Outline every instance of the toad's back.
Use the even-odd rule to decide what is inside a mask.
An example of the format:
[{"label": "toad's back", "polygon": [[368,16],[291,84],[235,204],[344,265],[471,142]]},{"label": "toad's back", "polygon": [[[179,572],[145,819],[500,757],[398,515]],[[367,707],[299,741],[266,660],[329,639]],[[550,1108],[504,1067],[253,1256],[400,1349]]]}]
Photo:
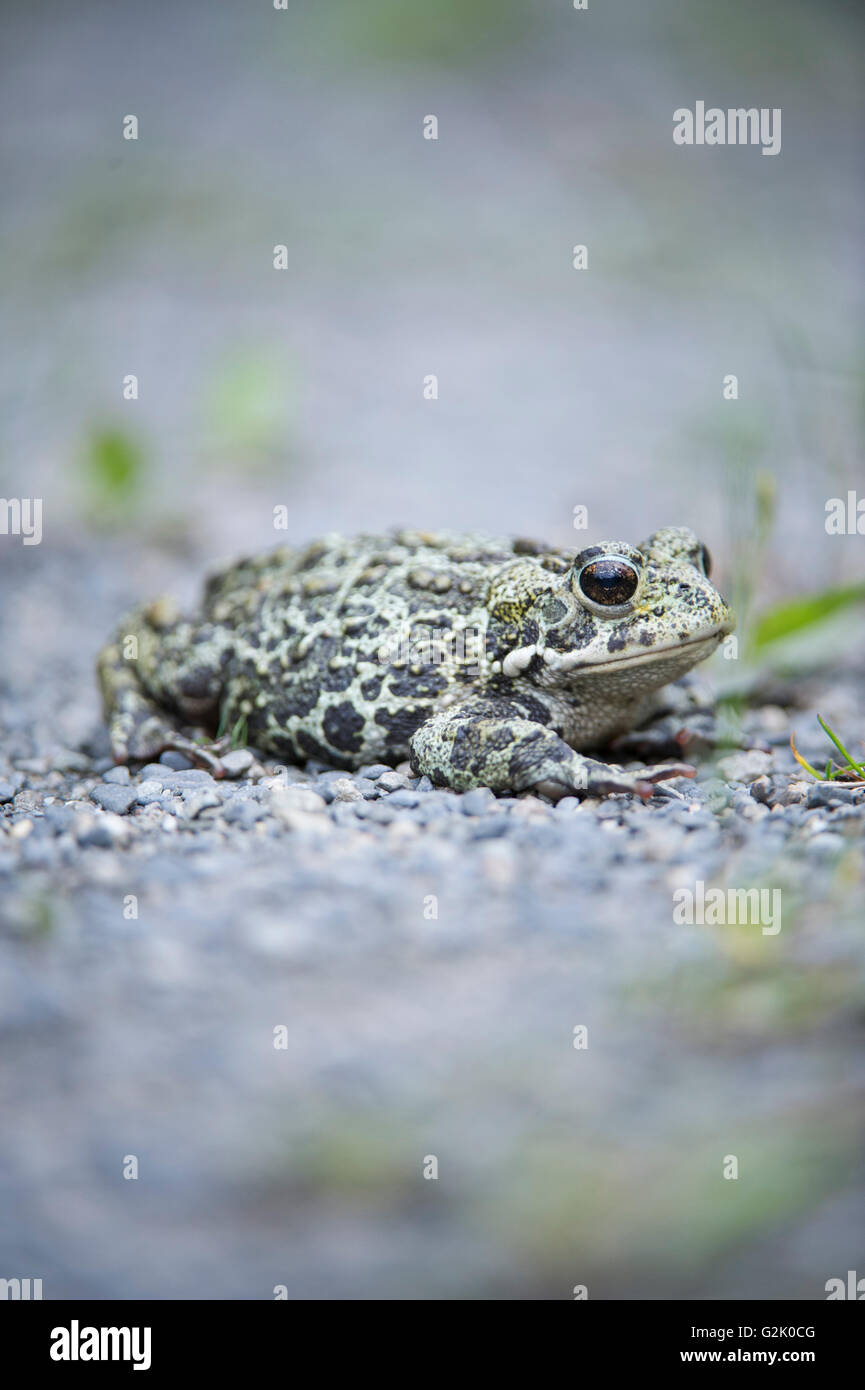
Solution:
[{"label": "toad's back", "polygon": [[287,757],[310,757],[354,763],[399,760],[407,755],[408,738],[436,707],[464,696],[486,674],[482,649],[487,627],[487,599],[492,578],[521,556],[532,555],[536,563],[560,575],[571,561],[565,553],[533,543],[474,535],[401,531],[390,536],[326,537],[301,551],[283,549],[238,562],[210,579],[205,592],[204,619],[235,634],[223,699],[223,725],[245,720],[248,738]]}]

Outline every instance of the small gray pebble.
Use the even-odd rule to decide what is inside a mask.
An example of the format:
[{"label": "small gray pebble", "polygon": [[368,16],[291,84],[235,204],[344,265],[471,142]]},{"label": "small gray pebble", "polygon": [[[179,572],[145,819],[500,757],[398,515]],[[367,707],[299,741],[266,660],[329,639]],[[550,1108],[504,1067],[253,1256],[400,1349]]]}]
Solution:
[{"label": "small gray pebble", "polygon": [[472,816],[483,816],[496,804],[496,799],[490,788],[478,787],[462,795],[460,802],[460,808],[465,815]]},{"label": "small gray pebble", "polygon": [[358,802],[365,800],[362,788],[356,784],[355,780],[351,778],[336,778],[331,785],[334,799],[349,802]]},{"label": "small gray pebble", "polygon": [[699,785],[709,809],[714,812],[720,811],[732,803],[733,794],[731,790],[723,780],[713,778]]},{"label": "small gray pebble", "polygon": [[388,765],[379,763],[361,767],[358,771],[357,775],[374,781],[386,774],[392,772],[392,768]]},{"label": "small gray pebble", "polygon": [[192,770],[194,766],[192,762],[179,752],[172,750],[168,750],[161,754],[159,761],[162,765],[176,771],[185,771]]},{"label": "small gray pebble", "polygon": [[749,791],[754,800],[762,804],[771,804],[773,792],[772,780],[767,775],[763,774],[750,784]]},{"label": "small gray pebble", "polygon": [[264,817],[265,812],[262,806],[250,799],[236,797],[230,801],[223,811],[223,819],[230,824],[237,824],[244,828],[249,828],[256,822]]},{"label": "small gray pebble", "polygon": [[130,773],[128,767],[124,765],[118,765],[110,768],[102,774],[102,781],[109,784],[128,785],[130,781]]},{"label": "small gray pebble", "polygon": [[162,782],[154,779],[147,779],[138,785],[136,799],[138,804],[144,806],[161,800],[163,789]]},{"label": "small gray pebble", "polygon": [[186,812],[189,819],[194,820],[206,809],[218,807],[222,804],[221,799],[215,791],[206,788],[200,791],[193,792],[186,800]]},{"label": "small gray pebble", "polygon": [[826,781],[816,783],[809,788],[807,803],[809,807],[832,805],[852,804],[858,797],[862,787]]},{"label": "small gray pebble", "polygon": [[15,789],[10,782],[0,781],[0,804],[6,804],[13,801],[15,794]]},{"label": "small gray pebble", "polygon": [[389,824],[396,818],[397,812],[390,806],[389,799],[382,801],[362,801],[354,804],[355,815],[377,824]]},{"label": "small gray pebble", "polygon": [[776,801],[785,807],[790,806],[794,807],[807,802],[809,787],[806,783],[795,780],[791,782],[785,782],[777,792]]},{"label": "small gray pebble", "polygon": [[49,763],[46,758],[25,758],[21,759],[16,759],[16,765],[19,770],[28,774],[39,776],[43,776],[48,771]]},{"label": "small gray pebble", "polygon": [[80,828],[77,835],[78,843],[84,846],[93,846],[103,848],[112,848],[126,843],[131,835],[129,824],[113,813],[109,813],[94,819],[92,823]]},{"label": "small gray pebble", "polygon": [[332,784],[321,779],[317,779],[312,789],[323,798],[328,805],[336,801],[335,793]]},{"label": "small gray pebble", "polygon": [[268,789],[270,809],[278,816],[290,813],[317,814],[324,810],[326,804],[323,796],[311,788],[290,784],[281,784],[277,783]]},{"label": "small gray pebble", "polygon": [[429,793],[435,790],[434,784],[427,775],[423,775],[416,783],[414,788],[416,792],[423,794]]},{"label": "small gray pebble", "polygon": [[773,755],[756,749],[748,749],[734,752],[719,759],[718,769],[722,776],[732,782],[750,783],[763,774],[771,772],[773,767]]},{"label": "small gray pebble", "polygon": [[90,793],[91,799],[107,811],[117,815],[124,815],[128,813],[136,801],[138,793],[136,788],[115,786],[110,784],[105,784],[94,787]]},{"label": "small gray pebble", "polygon": [[508,816],[501,815],[490,815],[473,818],[470,827],[470,834],[472,839],[486,839],[498,837],[507,833],[509,826]]},{"label": "small gray pebble", "polygon": [[243,777],[252,766],[255,760],[253,753],[247,747],[226,753],[220,759],[225,776],[232,779]]},{"label": "small gray pebble", "polygon": [[[254,789],[250,788],[238,788],[226,782],[213,780],[203,783],[182,784],[169,789],[174,793],[180,795],[183,800],[187,802],[196,796],[205,792],[222,796],[230,797],[239,793],[246,795],[253,795]],[[252,799],[260,799],[255,795]]]},{"label": "small gray pebble", "polygon": [[215,781],[209,772],[203,769],[190,769],[176,772],[163,770],[160,780],[163,786],[172,790],[181,790],[185,788],[200,788],[204,786],[215,787]]},{"label": "small gray pebble", "polygon": [[863,807],[859,804],[845,805],[833,806],[830,810],[829,814],[831,822],[835,824],[845,820],[850,820],[856,822],[861,822],[863,818]]},{"label": "small gray pebble", "polygon": [[408,788],[410,784],[409,778],[395,771],[389,770],[378,777],[377,781],[378,787],[387,792],[393,792],[400,789]]},{"label": "small gray pebble", "polygon": [[424,797],[417,808],[419,822],[424,825],[445,821],[451,818],[454,812],[454,802],[457,798],[450,798],[437,794]]},{"label": "small gray pebble", "polygon": [[144,766],[137,775],[139,777],[145,780],[156,780],[161,781],[166,773],[166,768],[163,764],[149,763]]},{"label": "small gray pebble", "polygon": [[387,800],[387,804],[396,807],[412,808],[417,806],[421,799],[416,790],[402,787],[396,790],[391,793]]},{"label": "small gray pebble", "polygon": [[52,765],[53,770],[65,773],[87,772],[91,766],[91,760],[86,755],[75,750],[61,750],[53,760]]}]

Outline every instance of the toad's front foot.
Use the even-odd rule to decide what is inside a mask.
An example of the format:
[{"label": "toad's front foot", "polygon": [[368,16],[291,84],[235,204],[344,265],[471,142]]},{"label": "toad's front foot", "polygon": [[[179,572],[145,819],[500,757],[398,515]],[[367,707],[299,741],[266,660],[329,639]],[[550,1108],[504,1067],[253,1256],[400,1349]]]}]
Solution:
[{"label": "toad's front foot", "polygon": [[225,772],[220,755],[228,750],[228,740],[224,739],[207,743],[199,743],[176,730],[168,723],[158,718],[130,729],[120,721],[112,721],[109,725],[112,758],[117,765],[132,762],[150,762],[158,759],[162,753],[170,751],[179,753],[196,767],[209,771],[214,778],[222,778]]},{"label": "toad's front foot", "polygon": [[196,766],[207,769],[215,778],[225,775],[219,754],[227,749],[229,741],[197,743],[185,731],[212,726],[217,711],[225,644],[212,638],[209,642],[197,643],[189,623],[178,623],[168,629],[155,604],[127,615],[117,636],[100,651],[97,664],[114,763],[155,761],[165,751],[178,751]]},{"label": "toad's front foot", "polygon": [[411,763],[416,773],[428,775],[435,784],[461,791],[484,785],[495,791],[534,791],[555,800],[568,795],[604,795],[624,793],[647,799],[653,795],[655,783],[678,776],[693,777],[696,770],[684,762],[649,766],[636,773],[585,756],[572,749],[554,730],[524,716],[519,702],[502,698],[471,701],[434,717],[420,727],[411,740]]},{"label": "toad's front foot", "polygon": [[222,739],[203,744],[198,743],[191,739],[176,734],[173,735],[166,751],[179,752],[197,767],[208,770],[215,779],[221,778],[226,774],[220,755],[229,750],[229,740]]},{"label": "toad's front foot", "polygon": [[[693,766],[683,763],[671,763],[648,766],[633,772],[629,772],[615,764],[611,764],[574,754],[577,764],[576,773],[583,783],[575,789],[582,795],[599,796],[618,794],[631,794],[648,801],[655,793],[657,783],[680,777],[694,778],[696,770]],[[556,790],[556,783],[551,783],[549,787],[542,784],[535,788],[555,800],[571,792]]]}]

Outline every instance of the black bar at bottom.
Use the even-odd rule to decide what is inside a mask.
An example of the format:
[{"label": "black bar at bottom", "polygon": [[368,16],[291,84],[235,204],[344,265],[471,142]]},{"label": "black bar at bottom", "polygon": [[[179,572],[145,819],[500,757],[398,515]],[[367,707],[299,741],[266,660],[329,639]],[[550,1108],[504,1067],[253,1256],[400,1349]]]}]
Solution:
[{"label": "black bar at bottom", "polygon": [[[305,1364],[331,1373],[341,1354],[353,1375],[392,1368],[402,1377],[427,1379],[438,1363],[446,1376],[471,1359],[482,1364],[486,1378],[501,1357],[512,1371],[511,1356],[522,1350],[537,1361],[537,1379],[545,1378],[540,1366],[552,1355],[563,1355],[575,1371],[591,1368],[593,1374],[639,1369],[648,1373],[708,1366],[808,1367],[823,1376],[854,1360],[864,1332],[860,1309],[840,1302],[572,1302],[565,1306],[535,1304],[520,1316],[510,1307],[507,1326],[501,1329],[492,1304],[477,1301],[424,1305],[381,1302],[149,1302],[11,1301],[0,1304],[0,1326],[4,1363],[14,1362],[20,1374],[47,1373],[50,1380],[109,1372],[156,1378],[186,1372],[221,1378],[268,1364],[293,1378]],[[531,1335],[540,1329],[544,1341],[520,1345],[520,1332]],[[461,1335],[459,1358],[446,1335],[452,1328]]]}]

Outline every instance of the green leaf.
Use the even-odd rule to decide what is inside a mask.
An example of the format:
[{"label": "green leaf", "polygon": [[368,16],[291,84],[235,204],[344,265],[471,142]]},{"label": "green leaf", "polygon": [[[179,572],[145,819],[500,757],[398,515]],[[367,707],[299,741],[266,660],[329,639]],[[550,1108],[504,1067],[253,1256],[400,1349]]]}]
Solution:
[{"label": "green leaf", "polygon": [[818,623],[845,608],[865,602],[865,582],[789,601],[778,605],[764,613],[755,625],[752,635],[754,649],[759,650],[795,632]]}]

